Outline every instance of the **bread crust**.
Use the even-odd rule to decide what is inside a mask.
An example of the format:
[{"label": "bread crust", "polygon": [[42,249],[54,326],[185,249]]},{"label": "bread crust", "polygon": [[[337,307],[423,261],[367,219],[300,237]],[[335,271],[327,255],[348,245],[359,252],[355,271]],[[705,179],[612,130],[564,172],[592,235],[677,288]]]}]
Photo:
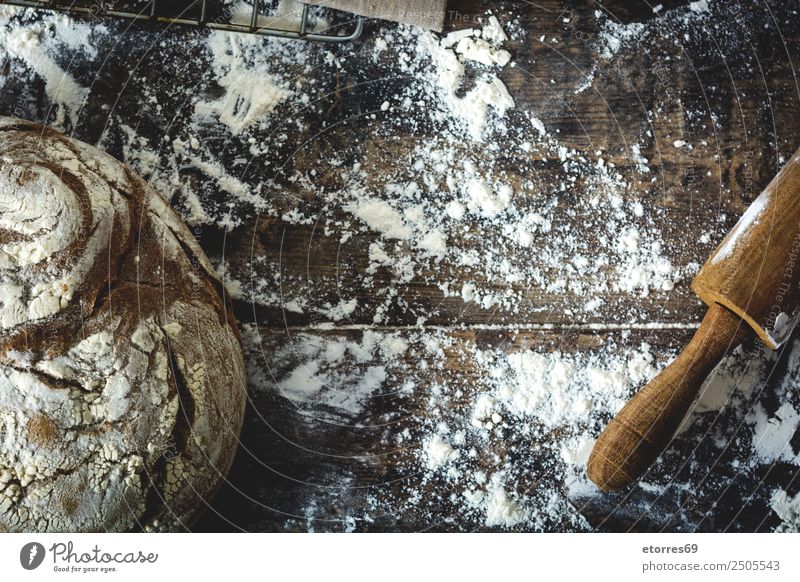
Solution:
[{"label": "bread crust", "polygon": [[178,531],[187,529],[205,509],[230,468],[238,444],[246,397],[246,377],[241,341],[223,286],[191,232],[167,203],[140,178],[105,153],[32,122],[0,117],[0,531]]}]

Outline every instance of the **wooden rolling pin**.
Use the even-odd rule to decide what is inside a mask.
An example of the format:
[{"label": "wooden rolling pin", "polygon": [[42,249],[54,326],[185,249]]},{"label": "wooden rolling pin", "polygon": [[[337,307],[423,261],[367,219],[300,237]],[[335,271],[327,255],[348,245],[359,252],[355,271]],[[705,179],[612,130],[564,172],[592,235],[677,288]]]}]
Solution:
[{"label": "wooden rolling pin", "polygon": [[707,377],[727,352],[755,333],[768,348],[776,349],[788,338],[800,313],[800,174],[800,151],[799,149],[749,208],[707,261],[692,283],[693,290],[710,307],[700,327],[684,351],[659,375],[634,396],[609,424],[596,442],[588,463],[588,477],[604,490],[618,489],[638,479],[669,444]]}]

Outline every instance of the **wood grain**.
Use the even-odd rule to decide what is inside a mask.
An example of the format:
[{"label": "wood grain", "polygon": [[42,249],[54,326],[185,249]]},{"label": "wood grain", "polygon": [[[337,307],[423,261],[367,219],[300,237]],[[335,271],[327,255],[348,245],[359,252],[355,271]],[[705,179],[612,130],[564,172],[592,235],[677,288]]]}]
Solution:
[{"label": "wood grain", "polygon": [[723,305],[743,319],[769,348],[774,349],[788,338],[798,314],[800,271],[798,264],[800,257],[800,151],[797,151],[788,161],[713,253],[693,282],[692,289],[709,305]]},{"label": "wood grain", "polygon": [[698,330],[681,354],[660,374],[635,395],[612,420],[595,443],[588,465],[588,476],[604,491],[619,489],[639,479],[671,441],[705,380],[724,355],[734,349],[752,333],[746,323],[739,317],[720,305],[713,305],[709,309]]}]

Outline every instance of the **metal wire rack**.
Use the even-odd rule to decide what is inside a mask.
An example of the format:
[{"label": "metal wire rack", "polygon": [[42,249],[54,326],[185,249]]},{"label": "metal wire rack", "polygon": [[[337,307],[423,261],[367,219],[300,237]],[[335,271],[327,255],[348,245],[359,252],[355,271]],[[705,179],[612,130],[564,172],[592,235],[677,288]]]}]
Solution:
[{"label": "metal wire rack", "polygon": [[326,11],[326,15],[331,15],[333,19],[320,29],[318,17],[309,5],[303,4],[297,19],[297,28],[288,26],[286,18],[272,14],[277,3],[273,0],[254,0],[250,13],[245,17],[232,11],[231,5],[219,0],[0,0],[0,4],[65,12],[94,17],[113,17],[137,21],[147,21],[207,28],[275,37],[324,42],[344,43],[357,39],[363,32],[364,18],[335,11]]}]

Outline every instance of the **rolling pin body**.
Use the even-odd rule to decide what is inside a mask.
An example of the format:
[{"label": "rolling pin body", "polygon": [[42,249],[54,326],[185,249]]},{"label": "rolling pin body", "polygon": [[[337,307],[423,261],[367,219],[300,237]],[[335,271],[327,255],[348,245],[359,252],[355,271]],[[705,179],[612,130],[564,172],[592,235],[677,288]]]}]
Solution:
[{"label": "rolling pin body", "polygon": [[718,304],[709,309],[700,327],[683,352],[658,376],[633,397],[609,424],[596,442],[588,463],[588,476],[603,490],[617,489],[639,478],[669,443],[687,413],[703,382],[727,351],[742,342],[751,332],[738,316]]}]

